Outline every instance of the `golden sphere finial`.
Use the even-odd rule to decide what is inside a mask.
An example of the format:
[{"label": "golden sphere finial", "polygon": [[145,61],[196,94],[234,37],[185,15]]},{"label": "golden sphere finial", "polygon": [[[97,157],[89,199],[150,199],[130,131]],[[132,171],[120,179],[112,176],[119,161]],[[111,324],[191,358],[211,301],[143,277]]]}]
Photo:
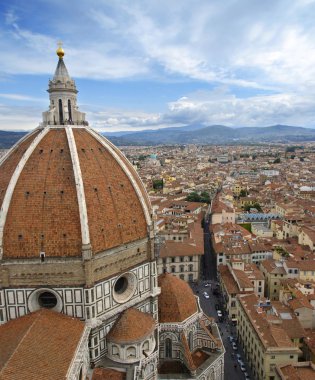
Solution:
[{"label": "golden sphere finial", "polygon": [[59,59],[62,59],[64,55],[65,54],[63,49],[62,46],[62,42],[60,41],[58,41],[58,47],[56,51],[57,56],[58,54]]}]

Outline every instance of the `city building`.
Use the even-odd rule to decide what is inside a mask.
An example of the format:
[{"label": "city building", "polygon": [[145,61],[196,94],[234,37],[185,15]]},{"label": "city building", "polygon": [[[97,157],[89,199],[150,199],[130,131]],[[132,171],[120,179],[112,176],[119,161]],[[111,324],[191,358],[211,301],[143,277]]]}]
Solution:
[{"label": "city building", "polygon": [[238,320],[237,329],[238,338],[244,350],[248,362],[254,377],[260,380],[270,379],[269,380],[275,379],[276,373],[276,366],[294,364],[297,362],[302,353],[299,347],[305,333],[295,315],[290,313],[289,310],[283,310],[282,305],[277,305],[279,312],[268,299],[260,299],[254,294],[248,295],[239,295],[237,298]]},{"label": "city building", "polygon": [[253,293],[260,297],[264,297],[264,278],[262,274],[257,268],[255,264],[246,264],[242,259],[234,259],[226,265],[218,265],[218,275],[220,286],[225,303],[226,310],[233,323],[237,323],[237,315],[236,298],[238,294],[249,294]]}]

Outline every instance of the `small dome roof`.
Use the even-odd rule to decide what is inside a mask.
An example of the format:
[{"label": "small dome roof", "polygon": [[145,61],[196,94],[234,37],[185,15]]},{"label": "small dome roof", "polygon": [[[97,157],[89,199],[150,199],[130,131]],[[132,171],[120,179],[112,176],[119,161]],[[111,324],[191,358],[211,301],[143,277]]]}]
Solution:
[{"label": "small dome roof", "polygon": [[134,308],[130,308],[123,312],[117,320],[107,336],[108,341],[121,344],[122,343],[132,343],[140,341],[144,339],[154,331],[156,324],[156,322],[152,316],[148,313],[144,313]]},{"label": "small dome roof", "polygon": [[161,289],[161,293],[158,300],[159,310],[159,322],[163,323],[174,322],[182,322],[198,311],[197,306],[196,299],[189,285],[184,281],[168,273],[164,273],[158,277],[158,284]]}]

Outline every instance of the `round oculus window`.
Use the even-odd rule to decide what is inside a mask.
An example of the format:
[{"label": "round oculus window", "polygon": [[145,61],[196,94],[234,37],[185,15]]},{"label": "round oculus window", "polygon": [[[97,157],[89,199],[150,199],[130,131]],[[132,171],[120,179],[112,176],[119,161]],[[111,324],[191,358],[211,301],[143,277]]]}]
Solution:
[{"label": "round oculus window", "polygon": [[46,288],[40,288],[42,289],[37,289],[29,296],[28,303],[28,307],[30,312],[33,312],[42,308],[50,309],[59,312],[61,312],[63,303],[62,304],[62,300],[60,296],[57,292],[52,289]]},{"label": "round oculus window", "polygon": [[129,300],[134,294],[136,290],[137,282],[136,277],[133,273],[129,272],[125,273],[118,278],[115,282],[113,288],[113,296],[114,300],[118,303],[123,303]]},{"label": "round oculus window", "polygon": [[54,308],[57,304],[57,300],[56,296],[52,293],[47,291],[40,293],[38,297],[38,302],[41,308],[46,308],[50,309]]},{"label": "round oculus window", "polygon": [[126,277],[124,276],[123,276],[119,278],[118,279],[115,284],[114,289],[114,291],[118,294],[123,294],[126,290],[128,286],[128,281]]}]

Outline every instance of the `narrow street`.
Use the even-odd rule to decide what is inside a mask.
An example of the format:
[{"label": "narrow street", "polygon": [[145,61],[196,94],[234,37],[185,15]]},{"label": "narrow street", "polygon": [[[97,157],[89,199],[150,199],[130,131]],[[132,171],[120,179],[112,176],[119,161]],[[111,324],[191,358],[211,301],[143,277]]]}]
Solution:
[{"label": "narrow street", "polygon": [[212,248],[210,238],[210,230],[209,232],[210,225],[210,221],[209,219],[205,219],[204,228],[204,259],[202,268],[201,273],[202,271],[202,278],[206,280],[216,281],[217,278],[216,261],[215,257],[212,251]]},{"label": "narrow street", "polygon": [[[237,380],[252,379],[250,371],[245,359],[244,353],[241,347],[236,340],[237,335],[236,333],[236,329],[227,318],[223,308],[221,295],[216,296],[211,293],[218,283],[213,280],[205,281],[192,285],[192,287],[195,294],[199,296],[201,306],[204,312],[209,316],[215,318],[218,324],[223,342],[226,351],[225,356],[224,375],[224,379],[229,380]],[[237,361],[237,354],[241,355],[241,360],[245,363],[246,372],[242,371],[238,362]],[[219,307],[223,314],[223,320],[221,323],[218,319],[216,306]],[[229,337],[233,336],[238,350],[233,350]],[[204,292],[208,293],[209,297],[207,300],[204,296]],[[246,379],[246,373],[249,375]]]}]

